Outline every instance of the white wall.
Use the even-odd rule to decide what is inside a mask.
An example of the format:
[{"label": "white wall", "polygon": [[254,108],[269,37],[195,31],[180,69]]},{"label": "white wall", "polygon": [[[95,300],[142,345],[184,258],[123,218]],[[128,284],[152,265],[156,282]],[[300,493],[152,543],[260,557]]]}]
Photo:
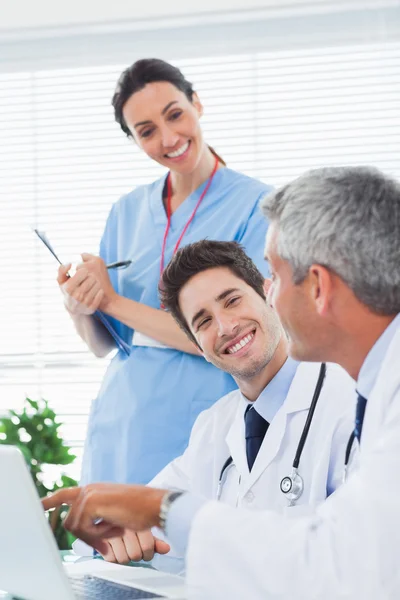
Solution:
[{"label": "white wall", "polygon": [[35,27],[62,26],[80,23],[102,23],[112,21],[147,19],[180,15],[187,15],[211,12],[257,8],[264,7],[275,2],[268,0],[174,0],[170,3],[166,0],[101,0],[97,2],[93,0],[0,0],[0,29],[28,28]]},{"label": "white wall", "polygon": [[328,6],[339,9],[363,6],[367,7],[391,4],[397,4],[397,1],[375,0],[315,0],[311,1],[299,0],[175,0],[171,2],[166,0],[0,0],[0,33],[50,27],[66,27],[78,24],[103,24],[113,22],[147,20],[158,18],[172,18],[176,16],[190,16],[211,13],[226,12],[231,13],[242,10],[248,11],[261,9],[285,11],[285,7],[297,7],[301,12],[308,11],[322,10]]}]

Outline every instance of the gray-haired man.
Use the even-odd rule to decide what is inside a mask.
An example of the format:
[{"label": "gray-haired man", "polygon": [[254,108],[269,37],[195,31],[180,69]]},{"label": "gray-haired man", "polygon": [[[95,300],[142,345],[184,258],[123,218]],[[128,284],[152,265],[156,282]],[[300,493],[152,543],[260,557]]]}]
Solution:
[{"label": "gray-haired man", "polygon": [[310,172],[267,198],[263,208],[270,221],[265,254],[270,263],[273,280],[270,298],[277,309],[289,337],[289,350],[296,359],[339,362],[357,382],[359,397],[356,413],[354,438],[361,446],[359,469],[351,474],[347,482],[316,510],[313,516],[291,521],[273,512],[236,510],[216,502],[205,502],[193,496],[131,486],[118,490],[100,489],[87,493],[72,490],[62,491],[44,502],[47,507],[66,501],[72,505],[69,522],[76,535],[92,541],[96,538],[95,518],[101,516],[107,524],[97,534],[103,536],[105,527],[140,529],[163,524],[172,543],[189,536],[187,560],[188,596],[194,600],[227,598],[231,600],[276,598],[287,599],[398,599],[400,595],[398,500],[400,493],[400,220],[400,185],[374,169],[362,168],[336,168]]}]

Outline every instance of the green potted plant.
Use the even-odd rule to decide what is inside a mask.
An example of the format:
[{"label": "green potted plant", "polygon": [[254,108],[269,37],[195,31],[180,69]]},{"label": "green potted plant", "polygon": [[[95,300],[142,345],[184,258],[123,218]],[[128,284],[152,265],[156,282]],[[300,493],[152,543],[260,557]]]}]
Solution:
[{"label": "green potted plant", "polygon": [[[70,447],[65,444],[58,431],[61,423],[57,422],[55,413],[49,406],[47,400],[36,401],[26,398],[22,411],[18,412],[11,410],[8,416],[0,418],[0,444],[16,445],[23,454],[29,467],[35,485],[40,497],[42,497],[63,487],[69,487],[77,485],[77,481],[64,474],[59,475],[49,488],[43,483],[43,466],[48,465],[70,465],[77,457],[70,452]],[[51,514],[49,521],[60,550],[69,549],[74,538],[64,530],[62,524],[67,508],[63,508]]]}]

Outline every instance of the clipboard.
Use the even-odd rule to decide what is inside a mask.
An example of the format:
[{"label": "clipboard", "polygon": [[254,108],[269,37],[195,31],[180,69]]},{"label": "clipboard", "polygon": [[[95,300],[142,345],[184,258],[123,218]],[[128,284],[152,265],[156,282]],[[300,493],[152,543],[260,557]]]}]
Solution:
[{"label": "clipboard", "polygon": [[[108,320],[107,316],[103,313],[98,310],[94,312],[92,316],[100,322],[107,330],[116,343],[117,348],[127,356],[130,356],[131,352],[131,347],[123,339],[118,333]],[[44,231],[41,231],[35,228],[33,231],[50,252],[60,265],[63,264],[59,258],[50,242],[47,237]],[[112,269],[115,265],[109,265]],[[124,261],[129,263],[130,265],[130,261]]]}]

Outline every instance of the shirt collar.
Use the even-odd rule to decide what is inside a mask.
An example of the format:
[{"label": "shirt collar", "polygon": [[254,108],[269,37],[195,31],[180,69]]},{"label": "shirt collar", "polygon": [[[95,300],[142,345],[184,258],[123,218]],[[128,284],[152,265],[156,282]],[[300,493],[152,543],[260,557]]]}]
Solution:
[{"label": "shirt collar", "polygon": [[[266,420],[270,423],[283,404],[287,396],[298,366],[299,362],[295,361],[289,357],[281,368],[271,381],[267,385],[253,404],[258,413]],[[250,402],[242,396],[245,401],[246,408]]]},{"label": "shirt collar", "polygon": [[368,399],[377,379],[381,366],[387,351],[396,332],[400,327],[400,313],[399,313],[381,335],[372,347],[362,365],[357,382],[357,391],[363,396]]}]

